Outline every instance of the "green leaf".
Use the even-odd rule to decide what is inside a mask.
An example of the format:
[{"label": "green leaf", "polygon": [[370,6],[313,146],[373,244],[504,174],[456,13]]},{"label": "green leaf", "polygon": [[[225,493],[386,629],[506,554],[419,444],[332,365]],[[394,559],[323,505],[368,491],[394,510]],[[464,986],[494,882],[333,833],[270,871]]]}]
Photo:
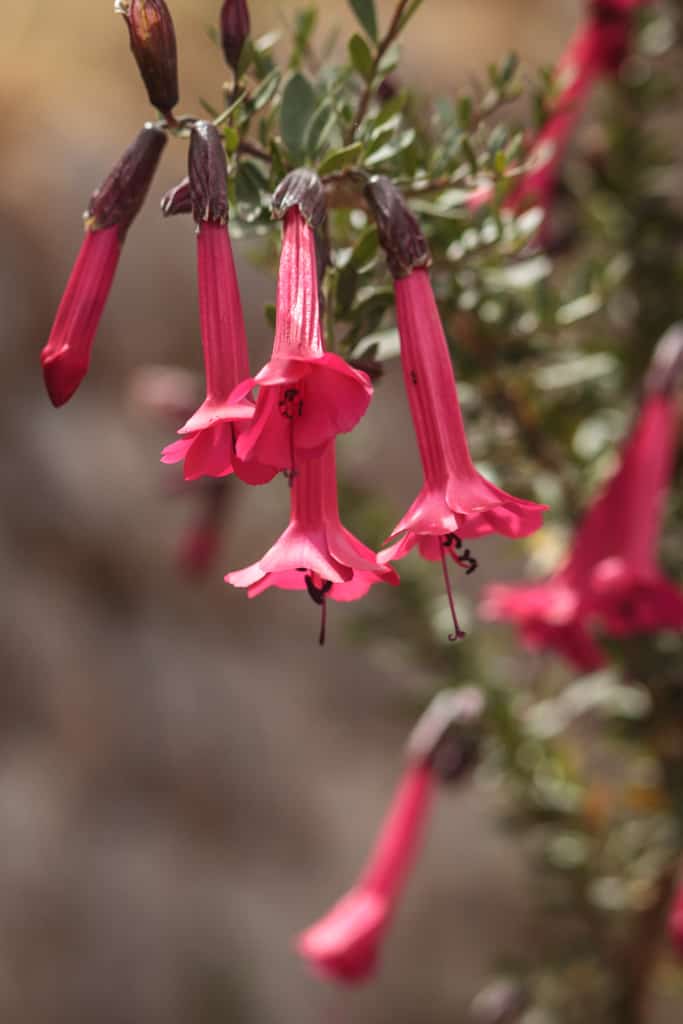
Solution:
[{"label": "green leaf", "polygon": [[322,176],[351,165],[355,163],[362,150],[362,143],[356,142],[332,152],[323,160],[318,169],[318,173]]},{"label": "green leaf", "polygon": [[251,100],[251,106],[254,111],[258,111],[267,105],[276,93],[281,79],[281,72],[277,69],[275,69],[266,76],[253,94]]},{"label": "green leaf", "polygon": [[306,150],[314,157],[326,142],[337,120],[336,112],[331,102],[327,98],[317,109],[310,123],[306,138]]},{"label": "green leaf", "polygon": [[361,25],[373,42],[377,42],[377,21],[374,0],[349,0],[349,3]]},{"label": "green leaf", "polygon": [[264,307],[264,314],[267,324],[274,330],[276,323],[276,306],[272,303],[267,303]]},{"label": "green leaf", "polygon": [[384,144],[365,160],[366,167],[373,167],[393,158],[411,146],[415,139],[415,130],[411,128],[402,132],[392,141]]},{"label": "green leaf", "polygon": [[358,34],[354,34],[350,40],[348,46],[350,58],[352,65],[366,81],[370,81],[373,75],[374,67],[374,63],[372,55],[368,46],[364,39]]},{"label": "green leaf", "polygon": [[391,46],[382,57],[378,65],[378,72],[383,77],[388,76],[398,65],[400,58],[400,50],[398,46]]},{"label": "green leaf", "polygon": [[350,262],[353,267],[360,269],[375,258],[378,248],[378,234],[376,225],[372,224],[363,231],[354,248],[352,253]]},{"label": "green leaf", "polygon": [[241,162],[238,168],[235,183],[236,204],[239,217],[244,221],[251,222],[257,219],[261,212],[261,191],[258,182],[251,172],[252,165],[247,162]]},{"label": "green leaf", "polygon": [[298,71],[289,80],[284,90],[280,112],[280,126],[282,138],[294,161],[299,162],[304,154],[304,144],[308,127],[316,106],[316,99],[314,91],[308,79]]},{"label": "green leaf", "polygon": [[238,148],[240,139],[239,132],[233,127],[229,125],[226,125],[223,130],[226,150],[229,154],[233,154]]},{"label": "green leaf", "polygon": [[199,103],[203,110],[214,120],[218,116],[218,112],[214,106],[208,101],[200,97],[199,99]]}]

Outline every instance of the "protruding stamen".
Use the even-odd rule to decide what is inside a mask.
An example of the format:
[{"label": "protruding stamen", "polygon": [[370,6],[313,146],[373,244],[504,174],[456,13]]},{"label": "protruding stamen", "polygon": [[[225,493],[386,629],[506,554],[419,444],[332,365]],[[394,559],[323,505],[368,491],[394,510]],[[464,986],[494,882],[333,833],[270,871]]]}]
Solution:
[{"label": "protruding stamen", "polygon": [[445,586],[455,632],[450,634],[448,638],[450,642],[454,642],[465,637],[465,633],[460,627],[455,608],[451,585],[446,560],[446,548],[450,543],[450,538],[443,538],[440,547],[441,560]]},{"label": "protruding stamen", "polygon": [[319,636],[319,644],[323,647],[325,640],[327,611],[326,604],[326,596],[332,588],[332,582],[328,580],[321,580],[317,574],[313,574],[307,573],[305,577],[306,587],[309,595],[314,602],[321,607],[321,624]]}]

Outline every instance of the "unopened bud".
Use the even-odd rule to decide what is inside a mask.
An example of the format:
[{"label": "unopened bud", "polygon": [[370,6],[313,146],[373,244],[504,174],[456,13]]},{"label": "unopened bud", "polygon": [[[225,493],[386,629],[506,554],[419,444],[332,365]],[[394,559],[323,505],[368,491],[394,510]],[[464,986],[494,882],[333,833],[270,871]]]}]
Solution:
[{"label": "unopened bud", "polygon": [[306,168],[298,168],[287,174],[279,184],[272,197],[272,212],[274,217],[278,219],[284,218],[289,209],[297,207],[304,218],[313,229],[318,228],[324,221],[326,214],[326,202],[324,189],[321,181],[316,173]]},{"label": "unopened bud", "polygon": [[644,390],[647,395],[656,394],[671,394],[683,377],[683,322],[675,324],[668,328],[655,347],[644,382]]},{"label": "unopened bud", "polygon": [[123,239],[131,223],[139,211],[147,193],[167,139],[164,131],[148,124],[141,131],[130,147],[126,150],[101,186],[93,193],[85,215],[86,225],[89,230],[100,230],[115,226],[119,228],[119,237]]},{"label": "unopened bud", "polygon": [[394,279],[408,276],[413,269],[428,267],[431,263],[431,256],[427,242],[415,216],[409,208],[399,189],[385,176],[374,176],[365,186],[364,193],[372,212],[377,225],[380,242],[386,253],[389,268]]},{"label": "unopened bud", "polygon": [[214,125],[205,121],[196,121],[192,128],[188,162],[190,195],[192,212],[196,222],[228,223],[227,173],[227,163],[222,138]]},{"label": "unopened bud", "polygon": [[246,0],[224,0],[221,11],[220,20],[220,26],[221,42],[226,61],[232,68],[236,72],[242,50],[250,32],[250,18],[248,6]]},{"label": "unopened bud", "polygon": [[445,781],[459,781],[473,768],[477,761],[481,736],[482,720],[485,709],[485,700],[482,691],[472,685],[462,688],[445,690],[437,694],[418,721],[408,740],[407,751],[409,758],[427,762],[438,777]]},{"label": "unopened bud", "polygon": [[190,213],[192,212],[192,208],[189,178],[186,177],[175,186],[166,192],[162,197],[160,205],[164,217]]},{"label": "unopened bud", "polygon": [[115,0],[115,11],[123,15],[129,28],[130,45],[151,102],[162,114],[169,115],[177,103],[179,95],[178,82],[176,37],[171,14],[164,0]]}]

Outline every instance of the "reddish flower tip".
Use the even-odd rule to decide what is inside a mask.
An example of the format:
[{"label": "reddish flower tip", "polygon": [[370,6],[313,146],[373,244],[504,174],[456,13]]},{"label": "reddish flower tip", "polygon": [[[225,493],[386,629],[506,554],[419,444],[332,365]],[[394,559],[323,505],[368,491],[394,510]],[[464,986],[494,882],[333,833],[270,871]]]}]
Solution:
[{"label": "reddish flower tip", "polygon": [[49,338],[41,353],[41,361],[46,388],[54,406],[59,407],[70,399],[87,373],[93,342],[119,259],[121,245],[117,225],[100,231],[87,231],[58,309]]}]

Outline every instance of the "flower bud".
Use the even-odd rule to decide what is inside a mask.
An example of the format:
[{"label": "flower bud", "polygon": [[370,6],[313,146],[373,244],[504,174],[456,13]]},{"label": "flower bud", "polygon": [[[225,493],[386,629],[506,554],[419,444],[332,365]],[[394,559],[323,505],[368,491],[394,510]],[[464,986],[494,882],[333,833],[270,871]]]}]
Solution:
[{"label": "flower bud", "polygon": [[485,701],[482,691],[472,685],[453,690],[444,690],[436,695],[416,724],[408,740],[407,751],[409,758],[427,763],[431,769],[443,782],[460,781],[476,763],[480,743],[482,719],[485,709]]},{"label": "flower bud", "polygon": [[216,127],[208,121],[196,121],[192,128],[188,162],[190,195],[192,213],[197,224],[204,222],[226,224],[228,220],[227,177],[227,161],[222,139]]},{"label": "flower bud", "polygon": [[325,219],[326,211],[326,203],[324,189],[320,180],[316,173],[306,168],[299,168],[285,175],[272,196],[272,211],[274,218],[283,219],[290,208],[297,207],[303,217],[314,230],[320,226]]},{"label": "flower bud", "polygon": [[183,214],[192,213],[192,208],[189,178],[186,177],[163,195],[160,203],[163,216],[165,217]]},{"label": "flower bud", "polygon": [[93,193],[85,215],[87,230],[96,231],[117,226],[119,238],[123,239],[131,223],[139,211],[147,193],[167,139],[163,130],[147,124],[121,157],[101,186]]},{"label": "flower bud", "polygon": [[377,225],[380,243],[386,252],[389,269],[394,278],[402,278],[408,276],[413,269],[429,267],[431,263],[431,257],[428,245],[417,220],[400,192],[389,179],[383,176],[373,176],[365,187],[364,193],[372,212]]},{"label": "flower bud", "polygon": [[220,20],[220,31],[222,48],[227,62],[232,68],[236,72],[242,50],[250,32],[250,18],[248,6],[246,0],[224,0],[221,11]]},{"label": "flower bud", "polygon": [[134,56],[151,102],[162,114],[168,115],[178,102],[178,82],[176,38],[171,14],[164,0],[116,0],[115,11],[124,15],[129,31],[131,50]]}]

